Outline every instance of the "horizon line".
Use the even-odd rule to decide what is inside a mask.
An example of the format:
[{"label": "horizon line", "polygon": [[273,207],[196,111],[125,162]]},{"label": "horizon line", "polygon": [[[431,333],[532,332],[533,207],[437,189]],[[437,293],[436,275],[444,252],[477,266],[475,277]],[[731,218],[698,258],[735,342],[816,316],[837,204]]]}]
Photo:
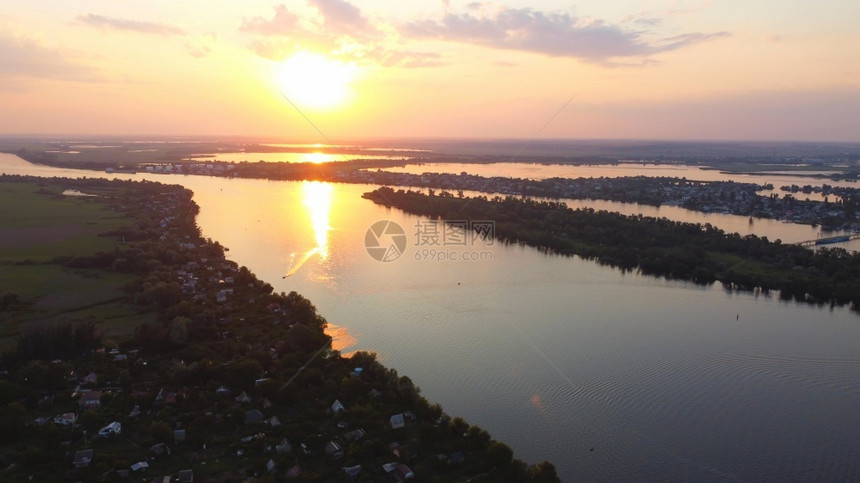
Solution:
[{"label": "horizon line", "polygon": [[533,143],[550,142],[610,142],[665,143],[744,143],[749,144],[764,143],[811,144],[860,144],[860,139],[854,140],[788,139],[773,138],[769,139],[707,138],[657,138],[568,137],[540,137],[532,139],[525,137],[477,137],[455,136],[368,136],[343,138],[342,142],[332,143],[322,143],[317,140],[310,140],[304,137],[297,137],[266,135],[230,134],[104,134],[70,133],[0,133],[0,139],[19,138],[47,140],[58,140],[50,138],[81,139],[104,139],[119,140],[124,138],[149,140],[156,139],[189,140],[220,140],[226,142],[238,140],[260,143],[282,142],[327,145],[341,145],[361,141],[401,141],[436,142],[521,142],[527,139]]}]

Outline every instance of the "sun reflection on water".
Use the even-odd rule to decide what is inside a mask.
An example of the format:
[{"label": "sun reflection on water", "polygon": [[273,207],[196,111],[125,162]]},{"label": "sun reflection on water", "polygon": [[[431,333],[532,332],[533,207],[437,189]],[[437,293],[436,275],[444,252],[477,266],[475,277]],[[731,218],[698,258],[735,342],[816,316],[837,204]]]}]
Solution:
[{"label": "sun reflection on water", "polygon": [[305,181],[302,186],[303,196],[303,205],[307,208],[316,243],[316,248],[322,260],[328,259],[328,231],[331,229],[330,224],[331,204],[332,200],[333,188],[329,183],[316,181],[310,182]]},{"label": "sun reflection on water", "polygon": [[303,162],[308,162],[316,164],[339,161],[339,156],[326,153],[318,152],[314,152],[310,153],[305,153],[303,156]]},{"label": "sun reflection on water", "polygon": [[334,350],[340,351],[344,356],[349,357],[353,352],[348,352],[344,353],[343,351],[353,346],[357,343],[357,337],[349,333],[346,327],[330,323],[328,323],[324,332],[332,338],[331,347]]},{"label": "sun reflection on water", "polygon": [[291,276],[297,272],[312,256],[319,255],[321,261],[326,261],[329,256],[329,247],[328,232],[331,228],[330,222],[333,188],[329,183],[316,181],[303,181],[302,186],[302,203],[306,210],[311,223],[311,228],[315,246],[303,254],[301,258],[295,261],[296,253],[292,253],[290,257],[292,261],[291,267],[284,278]]}]

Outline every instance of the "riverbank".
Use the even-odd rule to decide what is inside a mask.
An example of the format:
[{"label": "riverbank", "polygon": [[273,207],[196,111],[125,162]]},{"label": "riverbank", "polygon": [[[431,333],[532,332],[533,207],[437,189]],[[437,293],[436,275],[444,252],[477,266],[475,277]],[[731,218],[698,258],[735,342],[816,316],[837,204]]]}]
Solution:
[{"label": "riverbank", "polygon": [[726,233],[709,225],[675,222],[662,218],[639,217],[588,209],[573,210],[560,203],[514,198],[459,197],[447,192],[426,194],[383,187],[363,195],[366,199],[413,214],[444,220],[494,220],[493,235],[506,243],[520,243],[563,255],[575,255],[617,267],[625,271],[640,271],[644,274],[708,284],[718,281],[731,290],[762,291],[779,291],[781,299],[820,304],[860,306],[858,275],[860,271],[860,255],[836,248],[813,251],[764,238]]},{"label": "riverbank", "polygon": [[[219,243],[202,239],[193,219],[197,209],[187,189],[155,183],[96,180],[49,180],[14,176],[2,180],[27,186],[46,183],[100,196],[76,198],[122,213],[124,224],[109,231],[118,244],[111,249],[79,252],[50,260],[63,268],[87,269],[96,274],[124,273],[133,279],[123,287],[123,304],[155,314],[153,319],[107,341],[97,329],[98,316],[67,314],[63,323],[24,331],[15,348],[4,355],[2,456],[7,479],[51,479],[59,475],[86,480],[144,470],[149,477],[191,471],[199,478],[241,479],[269,474],[316,480],[346,479],[353,475],[387,478],[386,471],[428,479],[461,480],[471,478],[553,481],[555,472],[548,462],[531,467],[513,458],[511,450],[478,427],[444,414],[440,406],[427,402],[408,378],[380,365],[372,354],[360,352],[347,359],[328,349],[330,338],[324,334],[325,322],[310,302],[294,292],[277,294],[245,268],[227,260]],[[34,300],[21,296],[16,304],[11,297],[3,312],[23,327],[30,319]],[[56,189],[34,193],[22,190],[31,197],[58,197]],[[122,430],[94,436],[115,421]],[[2,291],[16,293],[13,280]]]}]

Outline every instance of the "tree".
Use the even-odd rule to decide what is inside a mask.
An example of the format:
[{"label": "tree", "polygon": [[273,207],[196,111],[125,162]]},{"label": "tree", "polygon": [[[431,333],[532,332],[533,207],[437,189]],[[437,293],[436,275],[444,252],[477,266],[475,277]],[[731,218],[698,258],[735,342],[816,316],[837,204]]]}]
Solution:
[{"label": "tree", "polygon": [[529,468],[529,482],[538,483],[556,483],[561,481],[556,472],[555,466],[545,460]]},{"label": "tree", "polygon": [[252,388],[256,379],[260,378],[263,373],[262,367],[256,360],[250,359],[244,359],[232,365],[228,369],[228,386],[238,387],[247,390]]},{"label": "tree", "polygon": [[8,307],[16,306],[20,304],[19,295],[15,292],[5,292],[2,294],[2,298],[0,298],[0,309],[4,309]]},{"label": "tree", "polygon": [[460,436],[461,437],[465,435],[469,428],[469,424],[462,418],[458,416],[451,420],[448,426],[450,431],[456,436]]},{"label": "tree", "polygon": [[510,465],[513,459],[513,450],[503,443],[497,441],[493,441],[486,447],[485,454],[487,461],[493,466],[499,468],[505,468]]},{"label": "tree", "polygon": [[172,440],[173,436],[173,432],[170,425],[162,421],[154,421],[149,425],[148,431],[151,437],[155,440],[162,443],[168,442]]},{"label": "tree", "polygon": [[77,423],[84,429],[88,431],[93,434],[101,428],[103,424],[103,420],[96,411],[89,410],[82,413],[78,418]]},{"label": "tree", "polygon": [[21,396],[22,389],[18,385],[6,380],[0,380],[0,407],[4,407],[16,400]]},{"label": "tree", "polygon": [[17,441],[23,436],[25,428],[26,409],[20,402],[14,402],[0,410],[0,442],[5,444]]},{"label": "tree", "polygon": [[188,335],[188,324],[191,320],[185,317],[177,316],[172,319],[169,324],[167,337],[169,342],[175,346],[182,346],[187,343]]}]

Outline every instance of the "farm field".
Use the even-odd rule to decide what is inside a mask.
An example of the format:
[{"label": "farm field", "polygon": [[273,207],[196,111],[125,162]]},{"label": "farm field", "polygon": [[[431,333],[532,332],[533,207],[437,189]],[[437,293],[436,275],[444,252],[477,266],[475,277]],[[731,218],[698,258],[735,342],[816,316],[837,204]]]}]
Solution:
[{"label": "farm field", "polygon": [[0,182],[0,265],[0,293],[3,306],[0,310],[0,351],[9,349],[17,336],[28,331],[66,322],[92,321],[109,336],[122,337],[131,334],[138,324],[155,319],[152,312],[140,313],[138,308],[130,304],[122,288],[135,279],[132,275],[97,269],[69,267],[65,262],[75,257],[86,257],[115,248],[122,241],[107,234],[127,222],[127,218],[104,202],[102,197],[112,193],[93,191],[84,196],[79,192],[72,195],[62,193],[68,188],[51,182],[34,183]]}]

